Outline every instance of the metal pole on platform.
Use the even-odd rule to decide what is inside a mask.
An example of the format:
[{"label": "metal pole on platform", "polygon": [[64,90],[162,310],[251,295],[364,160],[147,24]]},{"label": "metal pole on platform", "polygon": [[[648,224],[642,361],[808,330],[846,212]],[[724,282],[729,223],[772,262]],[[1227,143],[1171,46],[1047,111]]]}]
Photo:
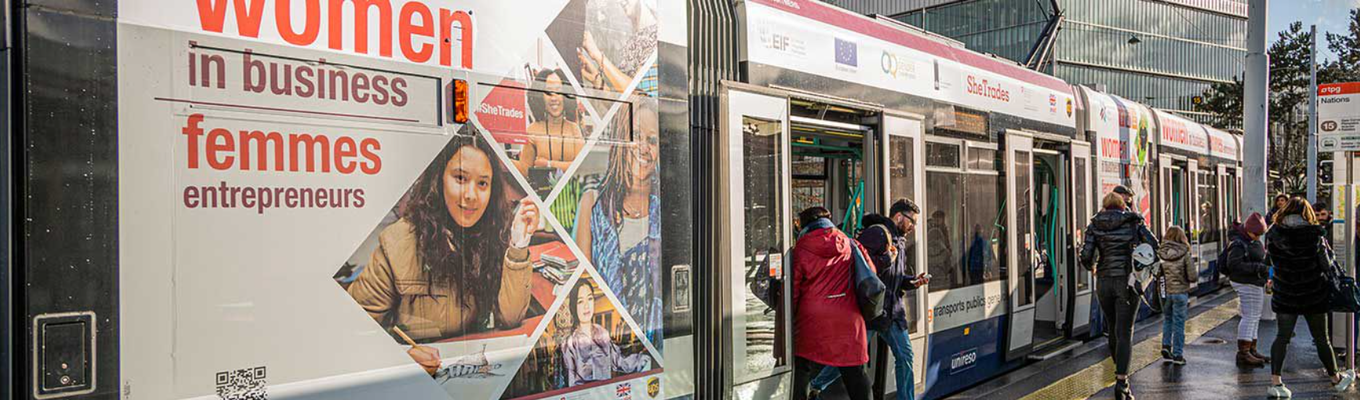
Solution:
[{"label": "metal pole on platform", "polygon": [[1314,204],[1318,201],[1317,197],[1318,187],[1318,177],[1317,130],[1317,65],[1316,61],[1317,49],[1317,30],[1315,24],[1310,29],[1311,34],[1310,51],[1310,80],[1309,91],[1310,95],[1308,125],[1307,150],[1307,199]]},{"label": "metal pole on platform", "polygon": [[[1342,198],[1345,204],[1346,238],[1346,273],[1354,276],[1356,255],[1355,248],[1355,224],[1356,212],[1354,184],[1355,180],[1354,167],[1355,151],[1346,151],[1346,179],[1345,193]],[[1355,313],[1347,313],[1347,332],[1346,355],[1348,370],[1354,371],[1356,366],[1355,353]]]},{"label": "metal pole on platform", "polygon": [[1246,77],[1244,81],[1244,150],[1243,197],[1243,214],[1248,215],[1255,213],[1266,214],[1268,176],[1266,158],[1266,135],[1268,120],[1267,95],[1269,83],[1269,60],[1266,53],[1267,13],[1268,0],[1249,0],[1249,9],[1246,66]]}]

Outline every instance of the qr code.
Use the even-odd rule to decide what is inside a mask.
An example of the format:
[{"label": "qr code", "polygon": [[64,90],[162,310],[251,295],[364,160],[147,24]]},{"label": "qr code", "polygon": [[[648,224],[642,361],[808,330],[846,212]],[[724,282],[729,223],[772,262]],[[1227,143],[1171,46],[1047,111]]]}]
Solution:
[{"label": "qr code", "polygon": [[216,394],[223,400],[267,400],[266,385],[266,367],[258,367],[219,372],[216,375]]}]

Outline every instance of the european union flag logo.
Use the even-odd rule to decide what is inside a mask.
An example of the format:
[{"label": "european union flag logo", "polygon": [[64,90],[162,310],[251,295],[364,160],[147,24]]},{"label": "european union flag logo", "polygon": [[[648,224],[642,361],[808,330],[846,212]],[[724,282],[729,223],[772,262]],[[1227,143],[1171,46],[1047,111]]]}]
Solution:
[{"label": "european union flag logo", "polygon": [[837,38],[835,40],[835,59],[836,63],[850,66],[857,67],[857,43]]}]

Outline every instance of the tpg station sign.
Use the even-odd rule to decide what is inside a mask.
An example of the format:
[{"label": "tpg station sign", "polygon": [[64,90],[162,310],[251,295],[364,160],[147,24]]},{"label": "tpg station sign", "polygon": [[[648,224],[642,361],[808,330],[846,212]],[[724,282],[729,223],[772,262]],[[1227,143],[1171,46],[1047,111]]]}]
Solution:
[{"label": "tpg station sign", "polygon": [[1318,116],[1318,137],[1319,151],[1360,151],[1360,82],[1351,82],[1319,85],[1317,110]]}]

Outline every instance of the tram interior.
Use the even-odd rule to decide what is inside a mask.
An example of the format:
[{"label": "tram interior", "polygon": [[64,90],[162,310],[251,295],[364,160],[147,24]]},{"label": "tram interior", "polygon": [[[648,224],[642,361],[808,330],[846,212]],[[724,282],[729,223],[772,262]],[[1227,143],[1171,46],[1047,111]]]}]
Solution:
[{"label": "tram interior", "polygon": [[1035,229],[1036,259],[1033,267],[1037,298],[1037,310],[1035,314],[1034,341],[1036,349],[1064,339],[1063,328],[1066,320],[1065,299],[1071,293],[1063,293],[1066,285],[1062,284],[1073,271],[1068,250],[1069,230],[1068,217],[1064,211],[1069,209],[1067,203],[1068,193],[1066,157],[1060,153],[1036,151],[1033,167],[1034,191],[1033,196]]},{"label": "tram interior", "polygon": [[792,190],[790,215],[796,216],[798,212],[809,207],[822,206],[831,211],[832,219],[843,231],[852,234],[858,231],[861,217],[867,212],[879,212],[865,209],[866,200],[872,189],[866,179],[866,161],[863,153],[866,134],[871,133],[873,128],[865,122],[874,117],[873,113],[824,103],[792,99],[790,119]]}]

